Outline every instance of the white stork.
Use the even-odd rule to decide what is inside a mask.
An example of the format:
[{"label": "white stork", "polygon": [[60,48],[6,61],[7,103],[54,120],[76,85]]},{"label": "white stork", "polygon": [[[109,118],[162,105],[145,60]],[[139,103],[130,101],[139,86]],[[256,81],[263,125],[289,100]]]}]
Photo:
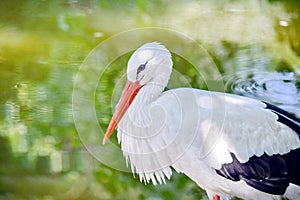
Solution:
[{"label": "white stork", "polygon": [[145,44],[135,51],[128,62],[127,73],[127,82],[123,91],[103,140],[103,145],[118,126],[118,140],[127,162],[131,166],[132,172],[138,174],[142,182],[162,183],[172,175],[171,167],[177,171],[185,174],[206,191],[210,199],[229,199],[234,196],[245,199],[280,199],[284,197],[291,199],[300,199],[300,121],[292,115],[268,103],[235,95],[189,88],[181,88],[163,91],[167,84],[172,70],[172,61],[170,52],[161,44],[155,42]]}]

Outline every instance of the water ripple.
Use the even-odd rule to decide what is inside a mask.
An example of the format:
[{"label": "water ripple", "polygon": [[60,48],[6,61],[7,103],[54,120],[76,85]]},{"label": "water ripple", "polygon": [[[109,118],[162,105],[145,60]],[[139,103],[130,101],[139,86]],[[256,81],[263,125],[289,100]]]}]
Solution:
[{"label": "water ripple", "polygon": [[227,80],[227,90],[231,91],[232,93],[269,102],[295,115],[300,119],[300,76],[292,72],[255,72],[241,72],[232,77]]}]

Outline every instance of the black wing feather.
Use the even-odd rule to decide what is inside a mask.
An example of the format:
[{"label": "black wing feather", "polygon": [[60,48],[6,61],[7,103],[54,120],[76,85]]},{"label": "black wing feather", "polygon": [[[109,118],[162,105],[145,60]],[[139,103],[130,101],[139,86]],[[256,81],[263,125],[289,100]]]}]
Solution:
[{"label": "black wing feather", "polygon": [[266,104],[266,108],[274,113],[278,116],[278,121],[286,125],[296,132],[299,136],[300,138],[300,120],[290,113],[278,107],[273,105],[266,102],[263,102]]},{"label": "black wing feather", "polygon": [[[238,181],[243,180],[249,185],[254,188],[264,192],[276,195],[283,195],[290,183],[300,186],[300,148],[293,150],[284,155],[276,154],[271,156],[264,154],[261,156],[254,156],[249,159],[248,162],[244,163],[239,162],[234,154],[232,152],[231,154],[233,161],[230,163],[222,165],[221,169],[215,171],[222,176],[233,181]],[[278,116],[278,121],[286,125],[296,132],[300,136],[300,120],[291,114],[275,106],[265,102],[266,108],[270,110]]]}]

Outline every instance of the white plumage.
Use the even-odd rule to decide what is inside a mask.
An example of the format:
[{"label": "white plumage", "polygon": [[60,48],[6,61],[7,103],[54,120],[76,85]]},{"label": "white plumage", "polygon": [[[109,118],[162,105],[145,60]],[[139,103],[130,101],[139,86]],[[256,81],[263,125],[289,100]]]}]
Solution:
[{"label": "white plumage", "polygon": [[[172,168],[187,175],[201,187],[206,190],[210,198],[220,196],[224,199],[234,196],[247,199],[279,199],[280,195],[264,192],[255,185],[250,186],[248,180],[230,180],[231,171],[228,175],[219,175],[216,170],[222,170],[223,165],[233,163],[235,158],[240,163],[250,163],[252,157],[270,156],[287,154],[292,150],[298,150],[300,146],[299,135],[290,127],[278,121],[278,115],[270,109],[266,109],[266,104],[259,101],[235,95],[216,92],[212,92],[189,88],[180,88],[162,92],[166,86],[172,70],[171,54],[164,46],[156,42],[143,45],[133,54],[128,63],[127,74],[127,82],[124,90],[104,139],[104,144],[118,124],[118,138],[124,155],[133,172],[138,174],[141,181],[157,183],[165,183],[172,175]],[[291,183],[285,194],[292,199],[298,199],[300,192],[300,187]],[[260,169],[254,169],[255,173],[260,175]],[[271,165],[262,172],[267,172]],[[271,176],[277,173],[272,171]]]}]

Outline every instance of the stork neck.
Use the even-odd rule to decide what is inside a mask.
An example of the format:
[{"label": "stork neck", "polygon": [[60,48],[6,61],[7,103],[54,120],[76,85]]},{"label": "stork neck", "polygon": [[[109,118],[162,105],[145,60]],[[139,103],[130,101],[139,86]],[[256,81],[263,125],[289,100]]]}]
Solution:
[{"label": "stork neck", "polygon": [[139,93],[136,98],[136,103],[141,104],[143,106],[148,106],[154,101],[155,101],[162,92],[164,88],[163,86],[156,85],[152,84],[148,84],[141,88],[141,89]]},{"label": "stork neck", "polygon": [[[162,137],[162,134],[157,134],[161,127],[163,127],[162,121],[159,116],[162,116],[164,110],[157,108],[157,101],[166,85],[169,78],[161,75],[159,78],[157,77],[143,86],[140,90],[119,124],[118,129],[118,139],[127,162],[131,165],[132,172],[139,174],[141,181],[149,182],[150,178],[154,184],[158,181],[160,183],[165,182],[165,178],[170,178],[172,174],[169,164],[172,163],[166,151],[156,151],[159,147],[163,146],[165,141]],[[157,141],[163,142],[163,144],[158,144]],[[157,112],[158,110],[162,113]]]},{"label": "stork neck", "polygon": [[158,97],[162,92],[166,86],[168,82],[169,78],[170,75],[164,73],[157,76],[151,81],[146,84],[142,87],[140,91],[136,97],[137,100],[135,101],[139,104],[147,104],[144,106],[146,106],[150,104],[158,98]]},{"label": "stork neck", "polygon": [[152,122],[151,118],[150,109],[152,104],[160,95],[164,89],[168,80],[166,76],[162,77],[156,77],[156,79],[149,82],[142,87],[129,108],[128,113],[131,119],[136,123],[141,126],[147,126]]}]

